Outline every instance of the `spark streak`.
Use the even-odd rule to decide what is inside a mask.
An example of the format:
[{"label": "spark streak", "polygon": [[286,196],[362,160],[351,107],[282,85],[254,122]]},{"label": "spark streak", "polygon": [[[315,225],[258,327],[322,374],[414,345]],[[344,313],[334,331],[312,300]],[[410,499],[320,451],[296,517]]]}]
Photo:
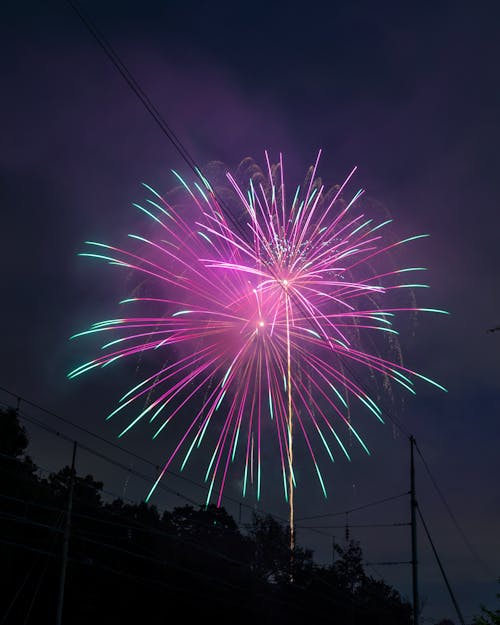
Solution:
[{"label": "spark streak", "polygon": [[425,268],[412,266],[389,271],[383,262],[389,252],[428,235],[416,235],[392,242],[383,238],[391,219],[377,223],[373,215],[353,214],[363,192],[358,190],[349,202],[342,199],[355,169],[338,188],[327,190],[316,177],[320,155],[308,173],[304,187],[298,186],[289,205],[286,198],[282,155],[274,166],[266,153],[266,174],[256,173],[246,181],[247,190],[228,172],[228,187],[245,218],[229,213],[209,183],[190,185],[174,171],[184,197],[181,206],[168,201],[146,184],[154,199],[146,199],[147,208],[134,204],[150,221],[154,235],[129,234],[129,248],[88,241],[89,250],[80,254],[135,273],[146,284],[147,296],[126,297],[119,304],[144,311],[141,316],[122,316],[96,323],[71,338],[92,335],[113,337],[103,343],[101,355],[75,368],[67,377],[73,378],[120,360],[151,354],[159,367],[123,395],[108,419],[136,410],[119,435],[123,436],[147,416],[155,426],[155,439],[169,424],[178,423],[180,431],[150,492],[148,500],[173,461],[182,456],[181,471],[188,465],[192,454],[206,439],[212,447],[204,477],[208,485],[207,503],[216,493],[219,506],[229,475],[236,476],[237,457],[243,460],[242,490],[245,495],[251,481],[259,498],[262,494],[262,446],[273,440],[281,468],[284,496],[290,504],[291,539],[293,547],[294,438],[301,434],[325,497],[327,488],[319,464],[334,460],[335,446],[350,460],[346,438],[350,434],[363,452],[370,453],[358,427],[352,426],[350,415],[366,411],[383,423],[382,412],[372,394],[349,371],[363,367],[373,375],[413,393],[418,379],[445,390],[440,384],[365,347],[367,336],[398,334],[393,325],[396,314],[411,311],[448,314],[439,309],[410,307],[391,304],[391,293],[428,286],[405,277]]}]

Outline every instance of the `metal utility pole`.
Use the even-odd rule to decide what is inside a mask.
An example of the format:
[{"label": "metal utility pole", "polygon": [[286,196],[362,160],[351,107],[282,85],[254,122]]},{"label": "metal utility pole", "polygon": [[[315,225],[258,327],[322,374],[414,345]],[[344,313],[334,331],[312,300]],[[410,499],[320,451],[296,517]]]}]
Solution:
[{"label": "metal utility pole", "polygon": [[417,509],[417,505],[415,487],[414,452],[415,439],[410,435],[410,490],[411,500],[410,504],[411,508],[411,539],[412,557],[411,561],[412,565],[413,608],[413,625],[419,625],[419,616],[420,608],[419,604],[418,587],[417,547],[416,517]]},{"label": "metal utility pole", "polygon": [[73,445],[73,449],[70,480],[65,524],[63,542],[62,558],[59,591],[56,622],[56,625],[62,625],[62,615],[64,599],[66,574],[70,533],[71,523],[71,518],[73,499],[74,484],[75,478],[75,462],[77,445],[76,440]]}]

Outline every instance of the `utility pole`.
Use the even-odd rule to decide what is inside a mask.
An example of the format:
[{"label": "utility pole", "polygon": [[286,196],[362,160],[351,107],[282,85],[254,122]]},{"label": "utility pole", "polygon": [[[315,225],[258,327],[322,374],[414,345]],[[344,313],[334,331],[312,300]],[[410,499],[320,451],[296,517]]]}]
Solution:
[{"label": "utility pole", "polygon": [[69,544],[73,498],[75,475],[75,463],[77,444],[74,440],[72,459],[70,480],[65,524],[63,542],[62,558],[60,579],[57,612],[56,625],[62,625],[62,615],[64,599],[66,574]]},{"label": "utility pole", "polygon": [[417,509],[415,486],[414,451],[415,441],[414,436],[410,436],[410,490],[411,500],[410,504],[411,508],[411,539],[412,557],[411,561],[412,565],[413,608],[413,625],[419,625],[419,616],[420,608],[419,604],[418,587],[417,549],[416,515]]}]

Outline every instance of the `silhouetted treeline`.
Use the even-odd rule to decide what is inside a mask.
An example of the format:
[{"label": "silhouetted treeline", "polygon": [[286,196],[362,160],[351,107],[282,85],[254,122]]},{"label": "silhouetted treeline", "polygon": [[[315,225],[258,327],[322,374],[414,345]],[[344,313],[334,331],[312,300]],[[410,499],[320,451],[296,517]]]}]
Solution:
[{"label": "silhouetted treeline", "polygon": [[[310,551],[297,547],[290,568],[289,529],[270,516],[255,516],[244,532],[223,508],[184,506],[160,513],[156,507],[140,503],[131,505],[119,499],[107,504],[101,497],[102,484],[89,475],[75,477],[63,622],[72,625],[152,623],[157,624],[195,623],[206,619],[219,624],[274,623],[337,623],[343,625],[406,625],[411,623],[411,608],[393,587],[364,574],[360,545],[352,541],[346,550],[337,547],[338,558],[334,566],[317,566]],[[28,439],[14,411],[0,411],[0,556],[3,578],[0,594],[0,623],[55,623],[66,509],[71,471],[68,466],[46,478],[39,477],[36,466],[26,453]]]}]

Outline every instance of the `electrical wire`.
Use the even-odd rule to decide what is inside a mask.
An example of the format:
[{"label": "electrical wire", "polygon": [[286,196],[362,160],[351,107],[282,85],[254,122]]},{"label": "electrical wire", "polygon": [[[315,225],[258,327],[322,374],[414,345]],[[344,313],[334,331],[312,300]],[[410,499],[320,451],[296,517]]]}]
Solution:
[{"label": "electrical wire", "polygon": [[[39,563],[43,554],[39,553],[37,558],[33,562],[32,566],[28,570],[22,582],[15,593],[11,602],[4,613],[1,621],[2,625],[6,622],[9,615],[12,609],[35,569]],[[51,529],[53,534],[52,541],[49,548],[51,550],[45,555],[50,555],[54,556],[54,552],[57,535],[58,533],[62,533],[63,529],[58,529],[62,523],[64,512],[65,511],[61,510],[54,526],[45,526]],[[40,576],[39,574],[37,583],[24,623],[27,623],[42,580],[45,575],[47,569],[48,559]],[[0,512],[0,516],[5,517],[5,514]]]},{"label": "electrical wire", "polygon": [[420,506],[417,506],[417,510],[428,539],[437,562],[445,583],[456,611],[461,624],[465,625],[464,619],[455,596],[453,592],[442,564],[431,536],[428,528],[423,517],[422,512]]},{"label": "electrical wire", "polygon": [[[377,528],[400,527],[406,527],[412,524],[409,522],[398,522],[394,523],[389,523],[367,524],[350,524],[348,528]],[[298,526],[299,529],[344,529],[346,525],[326,525],[324,526]]]},{"label": "electrical wire", "polygon": [[410,495],[409,491],[405,491],[405,492],[378,500],[353,508],[335,512],[299,518],[297,521],[311,520],[335,516],[345,515],[377,505],[398,499]]},{"label": "electrical wire", "polygon": [[[140,100],[162,131],[196,175],[203,181],[203,177],[195,162],[173,131],[166,122],[144,91],[115,51],[98,30],[91,20],[83,14],[74,1],[66,0],[98,44],[103,50],[118,71]],[[477,560],[482,564],[483,568],[488,569],[485,564],[474,551],[451,511],[445,499],[437,485],[424,460],[425,465],[438,492],[462,538]],[[344,514],[365,508],[369,506],[388,501],[400,496],[396,496],[347,511],[312,517],[306,517],[297,520],[306,520]],[[381,407],[385,415],[389,416],[396,426],[400,428],[403,432],[408,433],[405,427],[388,411]],[[235,223],[233,216],[229,211],[228,216]],[[236,222],[237,228],[241,231],[240,223]],[[225,208],[224,203],[219,201],[221,208]],[[420,451],[417,446],[420,455]]]},{"label": "electrical wire", "polygon": [[[55,418],[69,426],[73,427],[98,440],[126,454],[147,464],[156,470],[160,470],[160,466],[149,459],[127,449],[84,427],[77,424],[66,417],[61,416],[54,412],[0,385],[0,390],[17,399],[18,403],[22,402]],[[116,466],[150,483],[150,477],[140,473],[136,470],[113,459],[80,442],[76,441],[81,448],[112,463]],[[19,417],[69,442],[75,442],[74,437],[69,436],[47,425],[41,421],[18,410]],[[183,475],[167,469],[168,474],[207,492],[209,487]],[[179,492],[167,487],[160,481],[159,488],[186,500],[197,506],[201,504]],[[224,494],[224,499],[254,512],[254,507],[246,502]],[[285,518],[262,509],[261,512],[272,517],[281,522],[286,522]],[[11,408],[7,403],[7,407]]]},{"label": "electrical wire", "polygon": [[495,579],[495,575],[491,569],[476,551],[462,529],[448,502],[431,471],[418,445],[415,440],[415,446],[425,468],[432,483],[438,494],[450,517],[462,540],[476,560],[479,563],[483,570],[491,579]]}]

